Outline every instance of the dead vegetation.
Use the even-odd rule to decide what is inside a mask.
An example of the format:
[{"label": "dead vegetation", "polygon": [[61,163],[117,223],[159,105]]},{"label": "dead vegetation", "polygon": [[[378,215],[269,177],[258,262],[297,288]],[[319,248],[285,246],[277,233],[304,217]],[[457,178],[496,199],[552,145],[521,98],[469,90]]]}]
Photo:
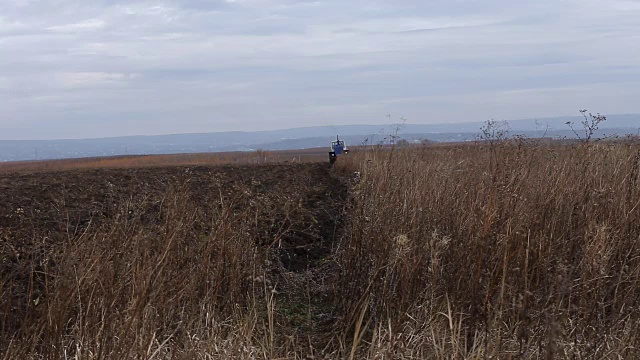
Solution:
[{"label": "dead vegetation", "polygon": [[306,296],[318,291],[295,284],[320,278],[308,274],[330,251],[333,232],[340,220],[346,189],[336,180],[328,179],[328,164],[273,165],[79,170],[64,172],[7,175],[0,178],[1,197],[0,230],[2,261],[0,265],[0,350],[3,357],[13,359],[43,358],[47,359],[196,358],[273,358],[279,356],[293,357],[307,351],[310,345],[299,349],[298,342],[307,342],[311,326],[302,326],[322,316],[325,327],[333,323],[331,311]]},{"label": "dead vegetation", "polygon": [[337,255],[342,271],[339,292],[346,324],[362,335],[359,357],[461,358],[638,358],[640,341],[636,329],[640,328],[640,146],[631,143],[598,145],[587,142],[573,146],[544,146],[523,141],[504,141],[474,146],[426,147],[421,150],[365,151],[342,162],[339,167],[348,172],[359,169],[362,178],[354,192],[356,207],[349,231]]},{"label": "dead vegetation", "polygon": [[127,168],[183,166],[234,164],[296,163],[303,163],[323,161],[327,159],[328,153],[325,148],[310,148],[312,149],[267,151],[259,149],[254,151],[236,152],[193,153],[160,155],[137,155],[81,158],[52,160],[5,162],[0,164],[0,173],[30,172],[37,171],[61,171],[81,169]]},{"label": "dead vegetation", "polygon": [[637,358],[640,354],[640,242],[640,147],[634,143],[534,144],[521,140],[462,145],[397,148],[365,148],[340,159],[330,174],[326,164],[106,169],[7,174],[0,177],[0,237],[2,244],[0,322],[0,353],[7,358],[139,359],[281,358],[373,359],[462,358]]}]

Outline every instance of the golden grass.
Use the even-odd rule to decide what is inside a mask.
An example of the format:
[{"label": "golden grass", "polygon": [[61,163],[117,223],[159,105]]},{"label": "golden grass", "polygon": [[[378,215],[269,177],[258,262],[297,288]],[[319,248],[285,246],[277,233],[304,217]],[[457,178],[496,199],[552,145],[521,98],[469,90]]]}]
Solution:
[{"label": "golden grass", "polygon": [[[640,356],[640,337],[634,329],[640,328],[640,146],[631,143],[583,144],[572,146],[542,146],[521,141],[471,146],[428,147],[421,150],[363,151],[341,162],[339,166],[343,172],[360,171],[362,180],[354,189],[356,207],[351,226],[337,255],[342,270],[339,294],[345,314],[357,314],[366,298],[369,318],[378,330],[370,334],[370,349],[361,354],[368,357],[397,356],[401,351],[417,358],[635,358]],[[344,318],[347,326],[353,321],[353,316]]]},{"label": "golden grass", "polygon": [[[178,189],[166,197],[164,222],[152,232],[124,216],[97,231],[71,239],[59,250],[65,260],[47,287],[47,300],[17,337],[2,342],[6,358],[141,359],[288,358],[367,359],[605,358],[632,359],[640,357],[640,196],[640,145],[632,143],[590,144],[558,146],[518,142],[397,149],[363,148],[339,159],[334,172],[353,184],[348,220],[325,268],[329,289],[322,300],[339,316],[325,348],[313,339],[279,333],[278,314],[285,307],[266,285],[269,275],[263,268],[274,248],[262,249],[256,242],[255,213],[236,210],[235,201],[214,204],[216,216],[205,220],[182,197],[185,191]],[[215,230],[203,238],[194,237],[193,226],[208,221]],[[359,172],[357,183],[351,179],[355,171]],[[38,307],[32,298],[27,306]],[[4,278],[0,290],[9,286]]]},{"label": "golden grass", "polygon": [[323,148],[319,149],[269,151],[260,150],[248,152],[227,152],[159,155],[138,155],[66,159],[56,160],[24,161],[0,163],[0,173],[43,171],[63,171],[77,169],[116,168],[133,168],[167,166],[186,166],[205,165],[267,163],[302,162],[309,162],[328,161],[328,152]]}]

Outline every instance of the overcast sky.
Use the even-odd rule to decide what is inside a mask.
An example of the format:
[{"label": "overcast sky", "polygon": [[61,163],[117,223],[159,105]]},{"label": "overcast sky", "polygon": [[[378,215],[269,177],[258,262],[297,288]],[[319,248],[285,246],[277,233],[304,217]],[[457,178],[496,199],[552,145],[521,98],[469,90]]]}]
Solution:
[{"label": "overcast sky", "polygon": [[82,138],[125,135],[272,129],[317,125],[386,123],[388,114],[415,124],[574,115],[582,108],[603,113],[640,113],[640,0],[539,0],[530,2],[509,0],[401,0],[387,1],[365,0],[169,0],[147,1],[121,0],[0,0],[0,139]]}]

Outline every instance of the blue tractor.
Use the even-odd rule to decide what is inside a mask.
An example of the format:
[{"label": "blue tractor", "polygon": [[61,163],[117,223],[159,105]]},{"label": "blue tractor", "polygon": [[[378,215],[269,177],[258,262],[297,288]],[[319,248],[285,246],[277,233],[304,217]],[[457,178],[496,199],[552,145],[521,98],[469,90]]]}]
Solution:
[{"label": "blue tractor", "polygon": [[345,142],[339,139],[339,136],[337,136],[335,141],[332,141],[331,146],[331,150],[329,153],[329,159],[331,164],[335,163],[336,160],[338,156],[340,156],[344,154],[348,154],[349,151],[346,146]]}]

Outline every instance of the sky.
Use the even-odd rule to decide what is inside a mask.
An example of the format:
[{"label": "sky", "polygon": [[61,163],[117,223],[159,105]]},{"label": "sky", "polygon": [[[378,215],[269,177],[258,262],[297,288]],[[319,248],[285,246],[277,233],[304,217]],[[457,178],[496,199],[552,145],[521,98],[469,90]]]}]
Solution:
[{"label": "sky", "polygon": [[157,0],[0,0],[0,139],[53,139],[225,131],[246,131],[343,124],[381,124],[405,118],[408,123],[447,123],[576,115],[581,108],[605,114],[640,113],[640,0],[540,0],[534,1],[492,0],[475,1],[467,0],[346,0]]}]

